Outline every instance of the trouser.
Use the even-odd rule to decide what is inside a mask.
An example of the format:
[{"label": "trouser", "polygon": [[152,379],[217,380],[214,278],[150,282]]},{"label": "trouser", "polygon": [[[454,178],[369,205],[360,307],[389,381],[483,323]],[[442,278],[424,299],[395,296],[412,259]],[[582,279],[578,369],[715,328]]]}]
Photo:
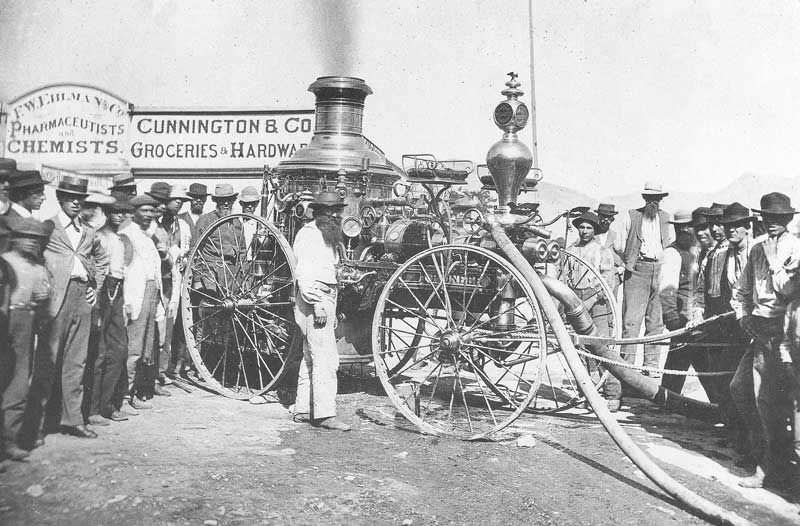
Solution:
[{"label": "trouser", "polygon": [[[685,338],[673,338],[665,362],[664,369],[687,371],[690,366],[699,373],[711,371],[707,350],[692,345],[683,347],[686,342]],[[686,375],[678,374],[665,374],[660,385],[680,395],[685,383]],[[715,380],[708,376],[699,376],[698,378],[711,402],[717,389]],[[695,342],[687,342],[692,344]]]},{"label": "trouser", "polygon": [[25,416],[25,412],[29,391],[33,351],[35,314],[33,310],[23,309],[11,309],[9,313],[8,320],[9,334],[8,362],[4,364],[4,375],[8,375],[8,380],[2,383],[5,387],[2,391],[0,401],[2,405],[2,423],[3,437],[6,445],[22,443],[21,431]]},{"label": "trouser", "polygon": [[121,407],[128,385],[126,363],[128,352],[128,341],[125,323],[122,279],[118,280],[108,277],[103,289],[99,294],[98,302],[101,319],[98,341],[97,356],[94,366],[93,387],[90,414],[108,416]]},{"label": "trouser", "polygon": [[[595,335],[606,337],[611,336],[613,327],[613,313],[607,299],[602,292],[598,293],[596,289],[592,288],[587,288],[583,289],[574,289],[574,291],[584,304],[595,326]],[[586,358],[585,361],[590,374],[601,374],[602,368],[597,361],[591,358]]]},{"label": "trouser", "polygon": [[[658,291],[660,276],[660,262],[648,262],[640,260],[636,262],[634,268],[624,283],[622,311],[623,325],[622,338],[634,338],[639,336],[643,320],[646,336],[660,334],[664,329],[660,299]],[[661,346],[651,344],[644,346],[643,366],[658,367],[660,362]],[[621,347],[621,354],[630,364],[635,361],[635,346],[627,345]]]},{"label": "trouser", "polygon": [[299,292],[296,297],[295,318],[303,338],[303,356],[299,368],[295,406],[295,414],[308,413],[312,419],[322,419],[336,416],[337,374],[339,359],[335,335],[336,311],[335,296],[326,296],[322,303],[327,315],[327,323],[322,327],[314,327],[314,307],[303,300]]},{"label": "trouser", "polygon": [[128,347],[127,368],[127,375],[129,380],[128,391],[133,392],[136,376],[136,364],[141,360],[145,363],[153,363],[157,346],[156,313],[160,292],[155,280],[148,280],[145,285],[141,310],[137,319],[130,321],[127,326]]},{"label": "trouser", "polygon": [[36,350],[32,385],[29,396],[30,419],[37,428],[41,420],[44,408],[46,427],[50,427],[59,422],[63,426],[75,426],[84,424],[82,410],[83,384],[91,325],[91,307],[86,299],[87,283],[72,279],[68,282],[64,301],[59,311],[52,320],[47,334],[42,334]]},{"label": "trouser", "polygon": [[789,465],[792,443],[791,435],[787,429],[787,423],[792,411],[792,404],[785,388],[785,380],[779,358],[777,349],[782,332],[782,318],[766,318],[753,316],[757,336],[748,348],[740,361],[730,387],[734,402],[747,427],[751,449],[751,455],[758,463],[769,477],[783,478]]}]

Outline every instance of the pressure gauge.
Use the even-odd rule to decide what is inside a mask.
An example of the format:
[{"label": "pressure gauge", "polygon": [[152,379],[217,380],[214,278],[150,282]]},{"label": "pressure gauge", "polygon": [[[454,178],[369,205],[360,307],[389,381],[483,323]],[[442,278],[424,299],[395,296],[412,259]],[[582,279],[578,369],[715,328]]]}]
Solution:
[{"label": "pressure gauge", "polygon": [[356,217],[352,216],[348,216],[342,219],[341,224],[342,231],[344,235],[350,238],[354,238],[359,236],[362,232],[363,228],[361,221]]},{"label": "pressure gauge", "polygon": [[516,110],[514,114],[514,122],[516,126],[520,129],[524,128],[527,123],[529,116],[529,111],[527,107],[524,103],[520,103]]},{"label": "pressure gauge", "polygon": [[494,114],[494,119],[497,126],[503,128],[512,122],[512,120],[514,117],[514,110],[509,102],[501,102],[496,108]]}]

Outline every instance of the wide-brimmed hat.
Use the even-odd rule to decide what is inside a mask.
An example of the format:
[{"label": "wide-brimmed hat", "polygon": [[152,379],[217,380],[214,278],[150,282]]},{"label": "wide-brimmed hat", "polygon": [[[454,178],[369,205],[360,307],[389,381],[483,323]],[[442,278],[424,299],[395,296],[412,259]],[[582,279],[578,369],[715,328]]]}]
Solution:
[{"label": "wide-brimmed hat", "polygon": [[239,193],[235,192],[232,185],[228,183],[220,183],[215,186],[215,190],[213,195],[211,196],[212,200],[221,199],[231,198],[235,198]]},{"label": "wide-brimmed hat", "polygon": [[646,182],[643,189],[642,194],[644,196],[659,196],[663,197],[668,195],[668,193],[663,191],[662,185],[657,183],[651,182]]},{"label": "wide-brimmed hat", "polygon": [[4,181],[8,179],[14,175],[17,171],[17,165],[15,159],[5,158],[0,158],[0,181]]},{"label": "wide-brimmed hat", "polygon": [[45,238],[49,236],[51,232],[44,223],[34,218],[17,216],[10,216],[6,218],[6,224],[11,233],[12,237],[26,237]]},{"label": "wide-brimmed hat", "polygon": [[729,224],[744,221],[753,221],[755,218],[750,213],[750,209],[737,202],[734,202],[726,207],[722,215],[718,221],[723,224]]},{"label": "wide-brimmed hat", "polygon": [[189,188],[186,193],[189,197],[193,198],[202,197],[206,197],[209,195],[208,190],[206,185],[201,183],[193,183],[189,185]]},{"label": "wide-brimmed hat", "polygon": [[161,202],[167,202],[175,199],[179,199],[183,201],[187,201],[191,199],[186,193],[172,185],[165,182],[160,181],[152,183],[150,190],[144,193]]},{"label": "wide-brimmed hat", "polygon": [[693,224],[693,218],[692,213],[687,210],[678,210],[673,214],[673,218],[668,222],[675,225],[684,225]]},{"label": "wide-brimmed hat", "polygon": [[308,205],[312,208],[327,207],[342,208],[346,206],[344,200],[337,192],[329,191],[323,191],[316,194],[314,201]]},{"label": "wide-brimmed hat", "polygon": [[145,194],[135,196],[128,200],[128,204],[133,208],[137,208],[143,206],[157,206],[161,203],[149,195],[145,193]]},{"label": "wide-brimmed hat", "polygon": [[98,192],[90,192],[84,202],[86,204],[105,206],[113,204],[116,200],[112,195],[105,194]]},{"label": "wide-brimmed hat", "polygon": [[790,198],[785,194],[778,192],[772,192],[761,197],[760,204],[760,209],[752,209],[754,212],[762,214],[789,215],[797,214],[799,212],[792,207]]},{"label": "wide-brimmed hat", "polygon": [[710,207],[698,207],[692,211],[692,226],[697,229],[700,229],[708,226],[708,214],[710,211]]},{"label": "wide-brimmed hat", "polygon": [[605,215],[610,216],[617,215],[618,213],[615,208],[615,204],[600,203],[595,211],[599,215]]},{"label": "wide-brimmed hat", "polygon": [[112,177],[112,186],[109,187],[109,190],[112,190],[134,186],[136,186],[135,180],[132,174],[128,173],[124,173],[120,174],[117,174]]},{"label": "wide-brimmed hat", "polygon": [[248,203],[259,202],[261,199],[261,195],[255,187],[251,186],[247,186],[241,190],[238,200],[243,203]]},{"label": "wide-brimmed hat", "polygon": [[23,171],[18,171],[9,178],[9,189],[17,189],[31,187],[44,186],[45,182],[41,177],[39,170],[27,170]]},{"label": "wide-brimmed hat", "polygon": [[64,175],[56,186],[56,191],[73,195],[88,196],[88,179],[70,176]]},{"label": "wide-brimmed hat", "polygon": [[586,211],[579,216],[572,220],[572,224],[577,228],[581,223],[585,223],[587,222],[593,225],[596,232],[599,227],[599,217],[595,213],[590,211]]}]

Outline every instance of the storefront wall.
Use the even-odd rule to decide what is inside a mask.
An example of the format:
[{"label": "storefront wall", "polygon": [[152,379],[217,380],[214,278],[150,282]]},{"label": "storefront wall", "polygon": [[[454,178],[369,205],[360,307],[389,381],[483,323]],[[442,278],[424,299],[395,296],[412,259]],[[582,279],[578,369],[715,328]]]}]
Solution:
[{"label": "storefront wall", "polygon": [[139,107],[101,88],[76,84],[60,84],[39,88],[16,98],[4,105],[6,117],[2,154],[15,159],[21,168],[41,169],[44,178],[52,184],[46,189],[46,201],[39,215],[46,218],[57,211],[54,187],[64,175],[86,177],[91,191],[106,191],[113,176],[120,173],[133,173],[139,192],[145,192],[154,181],[165,181],[184,189],[194,182],[204,183],[211,193],[219,182],[230,183],[237,192],[249,184],[261,191],[265,167],[274,166],[308,144],[312,134],[314,113],[312,109],[243,109],[155,108]]}]

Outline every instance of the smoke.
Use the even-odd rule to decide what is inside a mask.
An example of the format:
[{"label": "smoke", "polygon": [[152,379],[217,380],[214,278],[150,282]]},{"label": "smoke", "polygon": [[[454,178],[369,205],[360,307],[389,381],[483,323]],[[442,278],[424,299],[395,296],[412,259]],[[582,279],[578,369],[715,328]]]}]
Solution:
[{"label": "smoke", "polygon": [[358,51],[355,32],[358,26],[358,11],[353,0],[319,0],[310,3],[310,17],[312,34],[309,39],[317,49],[322,63],[324,75],[353,75]]}]

